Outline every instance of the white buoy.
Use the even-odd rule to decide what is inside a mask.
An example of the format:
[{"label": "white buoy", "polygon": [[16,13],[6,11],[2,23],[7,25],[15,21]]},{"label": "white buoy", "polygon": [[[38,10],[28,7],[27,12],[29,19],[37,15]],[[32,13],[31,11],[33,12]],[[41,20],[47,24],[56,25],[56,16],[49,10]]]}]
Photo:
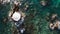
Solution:
[{"label": "white buoy", "polygon": [[15,21],[19,21],[21,17],[21,14],[19,12],[15,12],[12,17],[13,20]]}]

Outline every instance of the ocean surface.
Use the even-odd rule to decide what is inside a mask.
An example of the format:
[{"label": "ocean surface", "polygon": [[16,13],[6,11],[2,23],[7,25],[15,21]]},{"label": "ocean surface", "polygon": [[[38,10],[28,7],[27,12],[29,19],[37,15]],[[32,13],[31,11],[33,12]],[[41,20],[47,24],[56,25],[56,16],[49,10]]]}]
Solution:
[{"label": "ocean surface", "polygon": [[[60,19],[60,0],[44,0],[48,2],[48,5],[44,6],[43,6],[39,3],[43,0],[24,0],[23,2],[22,0],[22,5],[20,6],[20,10],[21,8],[26,15],[26,17],[24,23],[26,27],[26,31],[27,33],[25,34],[60,34],[60,31],[55,30],[51,31],[49,28],[49,21],[47,21],[48,16],[51,14],[52,14],[56,13]],[[14,28],[12,26],[11,21],[10,23],[9,19],[6,20],[8,21],[4,22],[5,17],[6,18],[8,18],[8,14],[8,13],[11,9],[11,7],[10,3],[5,4],[7,5],[3,4],[5,5],[0,4],[0,34],[12,34],[14,32],[12,32]],[[26,3],[28,5],[28,9],[26,10],[22,9],[26,6]],[[12,31],[11,29],[12,27]],[[16,31],[15,30],[15,32],[16,32]]]}]

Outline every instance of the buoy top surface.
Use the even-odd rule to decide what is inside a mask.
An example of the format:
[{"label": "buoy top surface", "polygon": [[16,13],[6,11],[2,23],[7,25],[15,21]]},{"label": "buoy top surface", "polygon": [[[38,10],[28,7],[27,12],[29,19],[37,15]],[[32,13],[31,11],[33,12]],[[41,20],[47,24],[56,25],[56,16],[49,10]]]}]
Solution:
[{"label": "buoy top surface", "polygon": [[21,16],[22,15],[18,12],[15,12],[12,17],[13,20],[16,21],[20,20]]}]

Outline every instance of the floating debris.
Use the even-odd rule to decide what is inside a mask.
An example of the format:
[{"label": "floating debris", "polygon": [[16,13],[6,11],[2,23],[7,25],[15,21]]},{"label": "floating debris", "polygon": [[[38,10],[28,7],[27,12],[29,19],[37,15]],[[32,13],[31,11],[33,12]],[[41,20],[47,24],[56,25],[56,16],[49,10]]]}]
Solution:
[{"label": "floating debris", "polygon": [[51,23],[50,26],[50,27],[52,30],[56,30],[56,29],[60,30],[60,21],[56,21],[55,23]]},{"label": "floating debris", "polygon": [[53,19],[58,16],[56,15],[58,14],[53,14],[51,18]]},{"label": "floating debris", "polygon": [[55,26],[59,29],[57,30],[60,30],[60,21],[56,21],[56,22]]},{"label": "floating debris", "polygon": [[51,30],[56,30],[56,29],[60,30],[60,21],[57,15],[58,14],[52,14],[51,20],[50,21],[50,25],[49,25]]},{"label": "floating debris", "polygon": [[42,6],[46,6],[47,5],[47,1],[42,0],[40,3]]},{"label": "floating debris", "polygon": [[20,32],[23,34],[25,30],[25,28],[21,28],[23,29],[20,29]]},{"label": "floating debris", "polygon": [[51,30],[54,30],[54,24],[50,23],[50,25],[49,26]]},{"label": "floating debris", "polygon": [[5,4],[10,2],[10,0],[0,0],[1,4]]}]

